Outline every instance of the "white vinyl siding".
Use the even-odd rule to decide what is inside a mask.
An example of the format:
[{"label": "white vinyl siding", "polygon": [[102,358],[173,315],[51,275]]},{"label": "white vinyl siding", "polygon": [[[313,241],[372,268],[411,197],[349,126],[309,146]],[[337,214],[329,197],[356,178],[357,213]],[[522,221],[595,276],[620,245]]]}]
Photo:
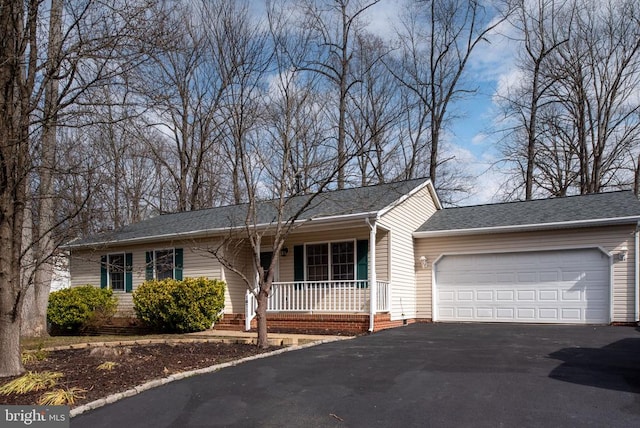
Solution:
[{"label": "white vinyl siding", "polygon": [[[558,229],[545,231],[510,233],[495,233],[487,235],[473,235],[416,239],[416,251],[415,258],[418,286],[417,318],[432,319],[432,267],[435,260],[445,254],[501,253],[540,250],[553,250],[602,247],[605,251],[617,254],[620,248],[627,247],[629,252],[626,262],[613,259],[612,322],[633,322],[635,315],[634,253],[635,255],[634,238],[635,226],[626,225],[591,228]],[[428,268],[421,268],[419,259],[422,255],[428,258]]]},{"label": "white vinyl siding", "polygon": [[377,224],[389,230],[388,240],[390,259],[390,265],[389,280],[391,284],[391,319],[396,320],[404,318],[413,318],[417,317],[416,306],[416,285],[414,255],[414,242],[412,234],[428,218],[437,210],[427,186],[426,186],[384,214]]},{"label": "white vinyl siding", "polygon": [[[109,249],[102,252],[86,250],[72,250],[69,262],[71,275],[70,286],[75,287],[89,284],[100,288],[100,256],[106,254],[111,254],[115,252],[132,253],[133,272],[132,270],[133,291],[145,281],[145,253],[165,244],[149,244],[145,245],[128,246]],[[166,244],[184,249],[183,278],[190,277],[206,277],[212,279],[224,279],[224,272],[218,261],[210,254],[206,250],[216,244],[211,241],[203,241],[197,242],[189,241],[187,242],[172,242]],[[229,283],[225,296],[225,312],[244,312],[244,288],[238,293],[229,293]],[[115,294],[118,298],[118,316],[129,316],[134,315],[132,293],[116,292]],[[237,276],[233,275],[231,279],[237,281]]]}]

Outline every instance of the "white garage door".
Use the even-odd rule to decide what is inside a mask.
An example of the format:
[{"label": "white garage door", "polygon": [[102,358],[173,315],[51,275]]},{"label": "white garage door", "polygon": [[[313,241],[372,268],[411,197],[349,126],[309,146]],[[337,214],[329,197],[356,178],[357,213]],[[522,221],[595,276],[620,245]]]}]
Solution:
[{"label": "white garage door", "polygon": [[445,321],[560,323],[609,323],[609,285],[610,281],[609,258],[597,249],[572,250],[443,256],[434,266],[435,274],[436,313],[435,320]]}]

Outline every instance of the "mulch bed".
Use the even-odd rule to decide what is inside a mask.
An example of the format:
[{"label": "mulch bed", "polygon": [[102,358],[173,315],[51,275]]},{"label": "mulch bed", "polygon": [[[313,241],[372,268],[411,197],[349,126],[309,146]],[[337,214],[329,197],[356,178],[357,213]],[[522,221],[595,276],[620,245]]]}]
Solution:
[{"label": "mulch bed", "polygon": [[[62,372],[64,376],[55,388],[64,388],[77,387],[87,390],[83,394],[85,398],[77,400],[72,408],[118,392],[122,392],[151,380],[166,377],[172,374],[206,367],[266,352],[250,344],[210,343],[181,343],[126,346],[113,348],[93,348],[53,351],[49,352],[45,360],[31,362],[25,365],[26,370],[36,372],[47,371]],[[20,395],[0,396],[0,403],[7,405],[21,404],[26,405],[36,404],[44,391]],[[98,370],[98,366],[107,361],[119,363],[111,370]],[[0,386],[14,378],[0,378]],[[266,351],[271,351],[278,348],[272,347]]]}]

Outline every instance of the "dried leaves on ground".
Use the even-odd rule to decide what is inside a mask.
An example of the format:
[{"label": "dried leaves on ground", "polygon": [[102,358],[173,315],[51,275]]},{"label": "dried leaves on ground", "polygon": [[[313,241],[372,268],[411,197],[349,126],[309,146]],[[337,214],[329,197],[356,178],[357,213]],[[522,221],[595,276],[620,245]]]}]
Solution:
[{"label": "dried leaves on ground", "polygon": [[[107,348],[94,348],[53,351],[49,352],[44,360],[27,361],[25,365],[26,370],[34,372],[61,372],[64,376],[58,379],[56,387],[65,389],[78,388],[85,391],[82,398],[76,400],[72,407],[78,406],[114,393],[121,392],[151,380],[166,377],[174,373],[189,371],[243,358],[263,352],[253,344],[208,343],[189,343],[142,345]],[[0,395],[0,403],[9,405],[14,404],[36,404],[43,394],[43,390],[21,395]],[[1,386],[15,378],[0,378]],[[103,369],[108,365],[112,369]]]}]

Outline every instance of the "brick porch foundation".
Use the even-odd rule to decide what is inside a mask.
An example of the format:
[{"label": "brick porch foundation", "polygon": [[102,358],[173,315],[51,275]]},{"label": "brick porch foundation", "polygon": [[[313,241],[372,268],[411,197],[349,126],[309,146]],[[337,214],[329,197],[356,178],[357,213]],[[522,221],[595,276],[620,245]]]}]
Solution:
[{"label": "brick porch foundation", "polygon": [[[296,313],[269,313],[267,317],[268,331],[276,333],[298,333],[321,334],[357,334],[366,333],[369,328],[369,315],[365,314],[318,314]],[[417,322],[430,322],[430,320],[420,319],[391,320],[389,314],[376,314],[375,319],[375,331],[396,327]],[[214,329],[239,331],[244,330],[244,314],[225,314],[222,320],[215,324]],[[256,330],[257,322],[254,318],[251,323],[252,330]]]}]

